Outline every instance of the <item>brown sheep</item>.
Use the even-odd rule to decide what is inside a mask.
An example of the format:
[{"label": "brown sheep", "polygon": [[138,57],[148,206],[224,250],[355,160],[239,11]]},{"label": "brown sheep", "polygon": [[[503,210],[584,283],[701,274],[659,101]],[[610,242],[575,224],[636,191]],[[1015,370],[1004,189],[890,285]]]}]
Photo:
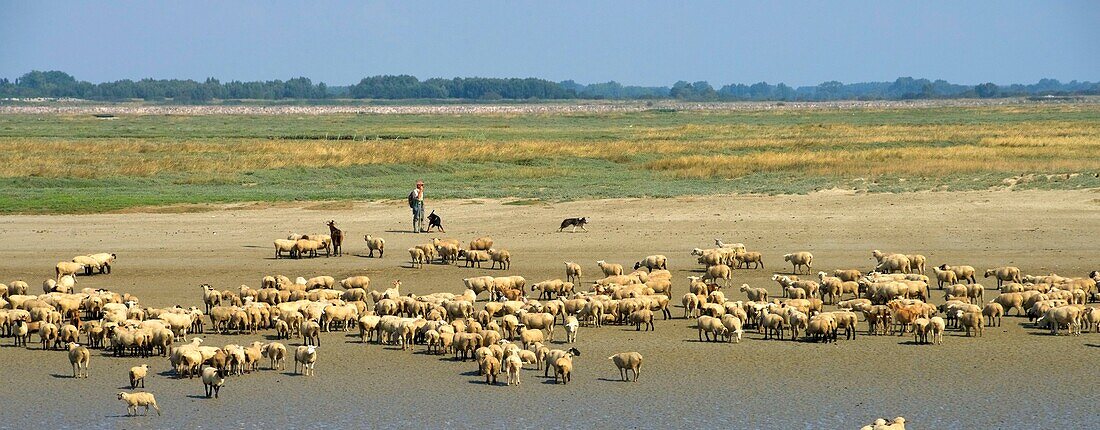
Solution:
[{"label": "brown sheep", "polygon": [[613,361],[616,366],[620,371],[621,381],[626,382],[629,380],[628,376],[631,371],[634,373],[633,382],[637,382],[639,373],[643,358],[641,354],[637,352],[622,352],[609,357],[607,358]]}]

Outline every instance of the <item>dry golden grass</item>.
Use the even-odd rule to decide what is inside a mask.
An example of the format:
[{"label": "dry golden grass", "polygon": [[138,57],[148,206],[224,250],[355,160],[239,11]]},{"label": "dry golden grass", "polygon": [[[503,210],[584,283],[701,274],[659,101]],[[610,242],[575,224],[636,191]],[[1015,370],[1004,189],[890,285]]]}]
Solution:
[{"label": "dry golden grass", "polygon": [[[890,174],[918,176],[981,172],[1060,172],[1100,168],[1100,121],[1059,120],[1059,113],[1098,110],[1096,106],[1011,106],[968,110],[964,121],[928,124],[899,121],[843,121],[755,123],[701,113],[684,116],[682,121],[648,125],[643,122],[617,128],[595,122],[564,136],[557,130],[552,117],[499,116],[497,123],[486,126],[456,124],[469,135],[459,138],[416,137],[403,140],[345,141],[204,137],[174,138],[52,138],[0,137],[0,177],[82,178],[176,176],[174,184],[217,185],[242,172],[286,168],[334,168],[358,165],[411,165],[440,166],[457,162],[477,163],[494,162],[520,164],[502,174],[527,180],[568,174],[568,163],[524,167],[531,160],[582,158],[605,160],[628,167],[654,170],[685,178],[729,178],[760,172],[857,177]],[[413,136],[431,136],[459,117],[441,116],[393,125],[387,130]],[[492,177],[499,174],[490,169],[474,172],[455,170],[454,179]],[[483,131],[507,129],[528,129],[527,133],[481,136]],[[751,118],[793,117],[798,112],[754,113]],[[1047,114],[1040,119],[1012,121],[1012,114]],[[854,119],[877,112],[851,112]],[[232,126],[232,117],[226,117],[226,126]],[[607,118],[621,122],[621,115]],[[981,121],[993,115],[997,120]]]}]

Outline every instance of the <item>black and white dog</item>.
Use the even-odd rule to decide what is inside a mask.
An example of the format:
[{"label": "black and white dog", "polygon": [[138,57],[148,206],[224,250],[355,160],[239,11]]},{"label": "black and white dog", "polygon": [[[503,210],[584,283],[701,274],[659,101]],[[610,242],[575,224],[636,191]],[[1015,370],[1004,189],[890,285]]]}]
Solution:
[{"label": "black and white dog", "polygon": [[563,231],[566,227],[572,227],[571,232],[575,232],[576,228],[578,227],[582,228],[583,231],[587,232],[585,226],[587,223],[586,217],[581,217],[579,218],[568,218],[562,221],[561,226],[560,224],[559,232]]},{"label": "black and white dog", "polygon": [[429,233],[433,227],[437,227],[439,231],[446,233],[442,226],[441,222],[441,218],[435,214],[434,209],[428,216],[429,226],[427,230]]}]

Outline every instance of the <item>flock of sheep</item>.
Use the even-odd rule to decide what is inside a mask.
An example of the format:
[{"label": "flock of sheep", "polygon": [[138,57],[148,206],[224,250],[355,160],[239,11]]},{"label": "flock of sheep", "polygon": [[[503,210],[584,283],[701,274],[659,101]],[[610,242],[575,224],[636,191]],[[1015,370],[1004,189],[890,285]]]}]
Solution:
[{"label": "flock of sheep", "polygon": [[[491,385],[504,372],[508,385],[520,385],[522,371],[529,365],[564,385],[570,382],[579,348],[573,347],[582,326],[591,331],[606,325],[632,325],[637,330],[655,330],[655,316],[672,320],[673,280],[665,255],[650,255],[636,261],[628,273],[622,264],[596,261],[600,277],[583,283],[583,266],[565,261],[565,277],[530,283],[522,276],[476,276],[462,279],[463,294],[440,292],[423,295],[402,293],[400,280],[376,290],[367,276],[296,278],[279,275],[264,276],[257,288],[219,289],[202,284],[203,306],[156,308],[142,305],[138,296],[93,288],[75,289],[77,274],[109,273],[116,255],[104,253],[78,257],[55,266],[55,278],[43,282],[43,295],[30,295],[25,281],[0,284],[0,332],[26,348],[31,335],[38,334],[41,348],[67,351],[75,378],[87,377],[92,348],[111,356],[165,357],[178,378],[200,377],[207,397],[217,397],[227,378],[259,371],[265,362],[270,370],[284,370],[287,358],[295,361],[295,374],[313,375],[323,333],[358,330],[359,340],[405,350],[421,347],[431,354],[451,354],[455,360],[475,360],[479,374]],[[793,271],[771,276],[779,290],[742,284],[737,291],[729,291],[734,271],[763,269],[763,255],[716,239],[714,248],[690,251],[701,266],[702,276],[689,276],[680,300],[684,318],[692,320],[700,341],[741,342],[750,328],[768,339],[837,342],[842,329],[846,340],[855,340],[861,320],[868,335],[913,334],[915,343],[942,344],[945,330],[953,329],[980,337],[985,326],[998,325],[1006,312],[1026,316],[1040,328],[1077,335],[1092,326],[1100,332],[1100,309],[1085,305],[1097,299],[1098,272],[1079,278],[1025,275],[1013,266],[985,270],[984,277],[996,279],[999,295],[986,302],[986,288],[978,283],[972,266],[941,264],[927,276],[925,256],[874,252],[875,269],[865,272],[855,268],[813,273],[814,255],[805,251],[783,255]],[[493,239],[484,236],[467,243],[437,238],[409,249],[413,267],[433,262],[474,266],[486,261],[503,270],[510,269],[511,253],[494,247]],[[637,381],[644,358],[638,351],[627,351],[608,357],[625,381]],[[198,335],[211,332],[250,337],[262,331],[275,334],[277,341],[255,341],[208,347]],[[303,256],[319,249],[332,250],[331,236],[309,235],[288,239],[292,255]],[[148,392],[117,393],[132,415],[140,407],[159,409],[154,396]],[[149,364],[129,369],[130,388],[144,387]],[[368,235],[364,238],[371,255],[384,256],[385,240]],[[942,290],[945,303],[937,306],[929,303],[932,283]],[[301,345],[287,347],[288,339],[301,339]],[[902,420],[882,426],[905,428]],[[565,336],[555,341],[559,325]],[[726,298],[743,292],[744,298]]]}]

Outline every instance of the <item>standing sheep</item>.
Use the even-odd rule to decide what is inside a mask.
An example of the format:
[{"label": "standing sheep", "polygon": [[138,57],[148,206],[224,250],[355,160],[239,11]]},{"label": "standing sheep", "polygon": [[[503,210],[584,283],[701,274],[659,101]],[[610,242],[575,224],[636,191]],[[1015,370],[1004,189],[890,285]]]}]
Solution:
[{"label": "standing sheep", "polygon": [[812,269],[813,254],[803,251],[794,253],[786,254],[784,256],[784,261],[792,263],[793,269],[793,274],[800,274],[800,267],[805,266],[806,268],[806,273],[810,273]]},{"label": "standing sheep", "polygon": [[984,274],[985,279],[991,276],[995,276],[997,280],[997,287],[1001,288],[1004,282],[1010,282],[1021,283],[1021,273],[1019,267],[1005,266],[986,270]]},{"label": "standing sheep", "polygon": [[225,374],[221,371],[213,367],[208,366],[202,369],[201,377],[205,390],[206,397],[209,398],[213,395],[214,398],[218,398],[220,389],[224,384],[225,380],[224,378]]},{"label": "standing sheep", "polygon": [[367,244],[369,251],[368,257],[374,257],[373,253],[377,250],[379,254],[378,258],[383,258],[384,254],[385,242],[384,238],[374,237],[368,234],[363,238]]},{"label": "standing sheep", "polygon": [[623,268],[621,264],[608,263],[603,260],[597,260],[596,263],[604,274],[606,276],[614,276],[623,274]]},{"label": "standing sheep", "polygon": [[634,269],[637,270],[644,267],[649,271],[652,271],[657,269],[666,270],[667,257],[663,255],[650,255],[640,261],[635,263]]},{"label": "standing sheep", "polygon": [[507,372],[508,380],[508,385],[513,385],[520,386],[520,372],[523,366],[523,361],[519,355],[520,354],[511,354],[505,360],[505,371]]},{"label": "standing sheep", "polygon": [[127,404],[128,416],[136,416],[138,406],[144,406],[146,416],[150,407],[154,408],[158,416],[161,415],[159,407],[153,394],[145,392],[127,393],[123,392],[119,392],[116,396],[118,400],[122,401]]},{"label": "standing sheep", "polygon": [[295,354],[295,374],[299,374],[299,364],[301,364],[302,371],[301,373],[307,376],[315,375],[314,367],[317,359],[317,352],[318,346],[311,345],[307,346],[303,345],[298,347]]},{"label": "standing sheep", "polygon": [[640,369],[642,362],[642,355],[637,352],[622,352],[609,357],[607,358],[613,361],[616,366],[620,371],[620,377],[623,382],[626,382],[630,379],[628,377],[630,372],[633,372],[633,382],[637,382]]},{"label": "standing sheep", "polygon": [[489,249],[488,252],[489,255],[492,260],[491,268],[496,268],[498,264],[502,270],[506,270],[510,269],[510,252],[506,250]]},{"label": "standing sheep", "polygon": [[572,282],[579,283],[582,275],[582,269],[580,265],[573,262],[565,262],[566,270],[567,281]]},{"label": "standing sheep", "polygon": [[410,255],[411,263],[411,267],[415,268],[419,267],[422,268],[424,264],[427,260],[427,256],[423,249],[415,247],[407,249]]},{"label": "standing sheep", "polygon": [[147,375],[148,369],[148,364],[141,364],[143,365],[132,367],[130,368],[128,373],[131,389],[136,389],[140,382],[141,387],[145,389],[145,379]]},{"label": "standing sheep", "polygon": [[68,345],[68,355],[73,371],[73,378],[87,378],[90,359],[90,354],[89,349],[71,341]]}]

